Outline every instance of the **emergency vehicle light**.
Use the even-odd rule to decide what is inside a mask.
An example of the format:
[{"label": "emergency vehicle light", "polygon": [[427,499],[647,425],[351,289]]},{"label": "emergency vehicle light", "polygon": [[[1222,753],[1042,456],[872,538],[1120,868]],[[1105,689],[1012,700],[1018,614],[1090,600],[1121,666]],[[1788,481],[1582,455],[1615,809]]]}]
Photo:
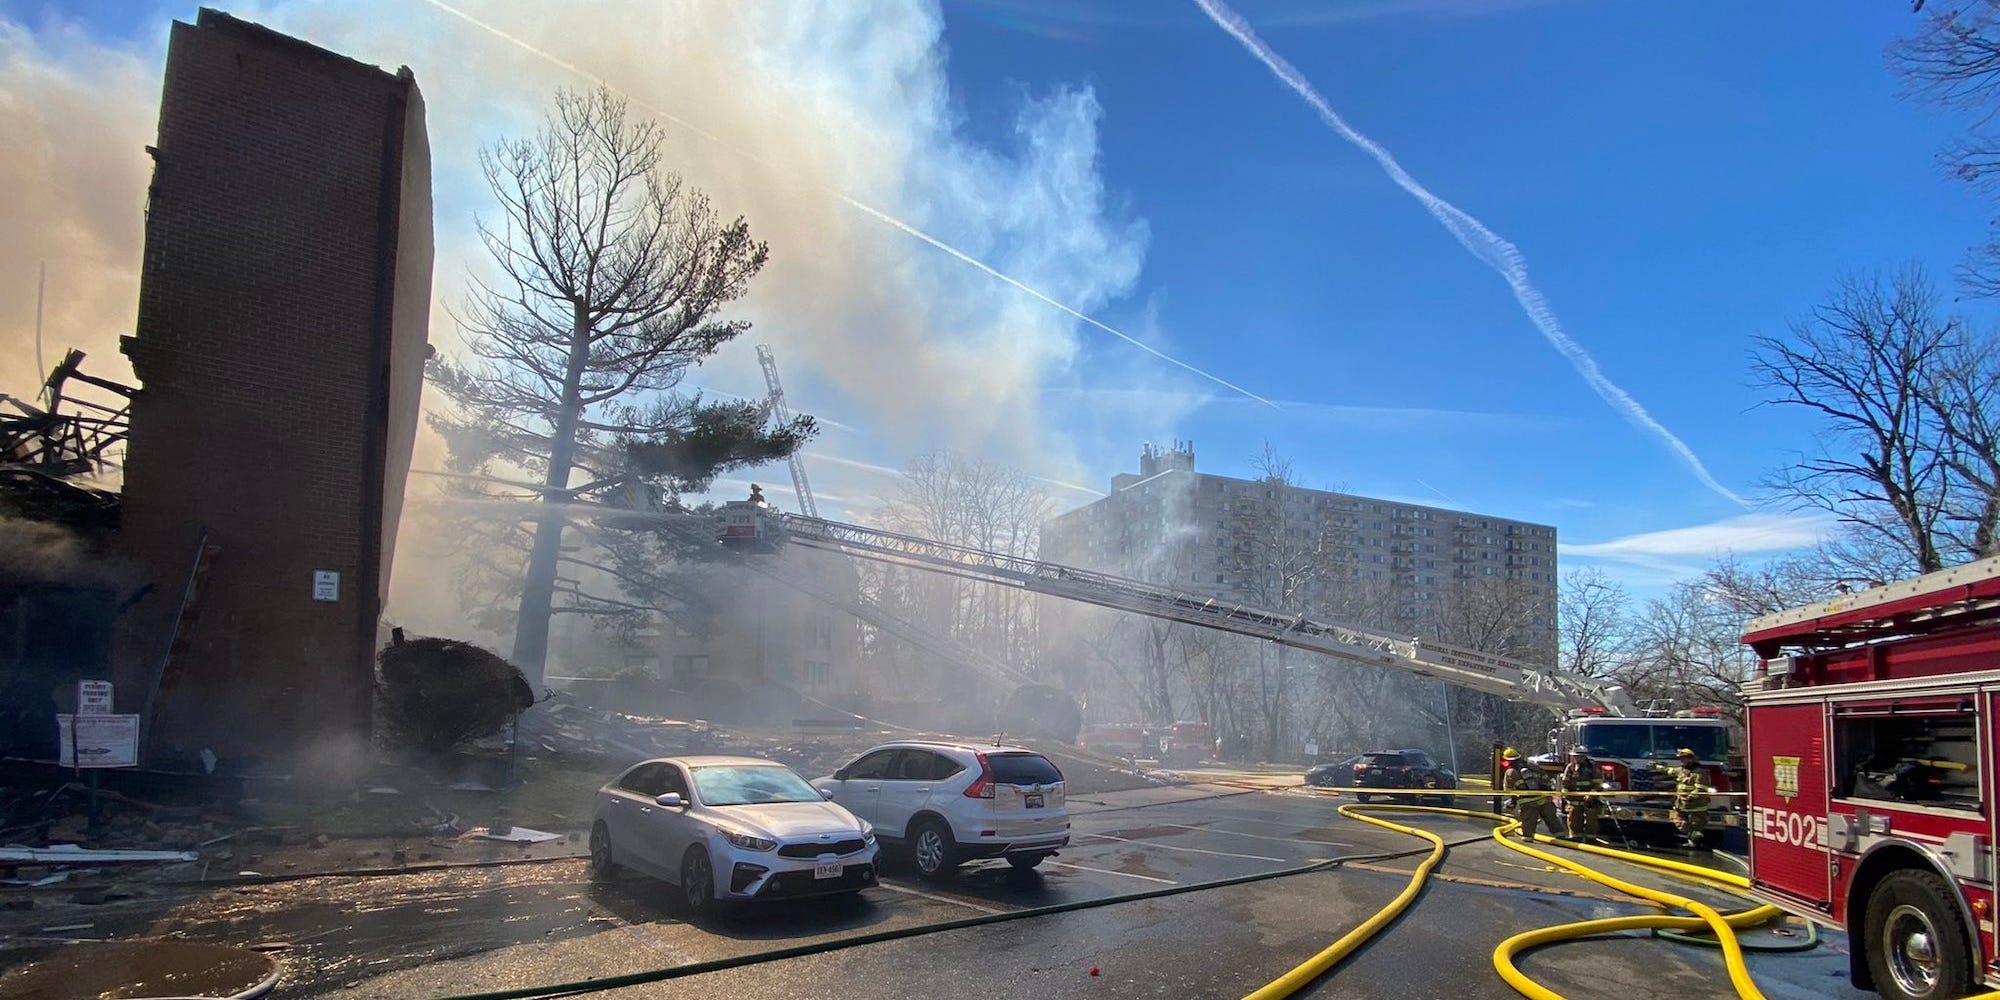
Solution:
[{"label": "emergency vehicle light", "polygon": [[1572,718],[1583,716],[1602,715],[1606,713],[1606,709],[1602,706],[1585,706],[1571,709],[1568,714]]},{"label": "emergency vehicle light", "polygon": [[1700,706],[1692,709],[1693,715],[1697,717],[1718,717],[1723,714],[1721,708],[1714,706]]}]

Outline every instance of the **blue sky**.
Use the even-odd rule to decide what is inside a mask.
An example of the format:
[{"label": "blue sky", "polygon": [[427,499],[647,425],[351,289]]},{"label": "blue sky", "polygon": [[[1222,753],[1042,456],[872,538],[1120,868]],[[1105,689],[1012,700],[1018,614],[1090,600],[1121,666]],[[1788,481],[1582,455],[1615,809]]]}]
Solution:
[{"label": "blue sky", "polygon": [[[834,420],[807,458],[832,513],[864,517],[891,468],[925,447],[952,447],[1021,465],[1052,480],[1102,488],[1149,440],[1193,439],[1202,469],[1243,476],[1265,440],[1293,459],[1305,484],[1473,509],[1557,525],[1571,566],[1598,564],[1646,591],[1726,548],[1757,555],[1811,539],[1816,526],[1767,506],[1740,507],[1707,487],[1661,441],[1608,406],[1537,332],[1504,282],[1193,4],[1085,0],[954,0],[941,8],[884,2],[819,8],[674,8],[582,1],[560,19],[525,4],[453,4],[729,144],[674,132],[676,165],[771,236],[775,262],[746,306],[778,350],[795,407]],[[1388,149],[1418,181],[1514,244],[1567,333],[1730,489],[1756,501],[1760,476],[1810,441],[1801,415],[1761,407],[1744,374],[1748,337],[1780,331],[1845,272],[1924,261],[1939,279],[1984,232],[1987,204],[1936,166],[1957,118],[1899,96],[1882,48],[1919,24],[1904,4],[1370,0],[1321,4],[1244,0],[1234,8],[1353,125]],[[448,302],[477,263],[465,234],[483,198],[467,166],[475,146],[531,119],[551,86],[577,77],[430,5],[271,0],[232,10],[385,66],[412,64],[426,92],[438,165],[439,297]],[[79,46],[125,55],[156,76],[169,17],[192,18],[194,6],[0,0],[0,16],[29,39],[0,55],[93,86]],[[903,222],[1195,368],[1274,401],[1269,407],[1158,359],[868,214],[842,196]],[[762,391],[747,341],[693,380],[724,393]],[[104,99],[157,100],[156,83]],[[441,310],[433,336],[450,349]],[[1983,324],[1990,306],[1961,304]]]},{"label": "blue sky", "polygon": [[[1377,15],[1313,22],[1307,5],[1241,3],[1236,9],[1354,125],[1385,145],[1425,184],[1516,244],[1569,333],[1732,489],[1756,497],[1760,475],[1805,444],[1809,426],[1794,414],[1761,407],[1743,372],[1748,337],[1780,331],[1843,271],[1925,260],[1941,277],[1983,230],[1987,206],[1935,166],[1953,119],[1898,95],[1882,47],[1916,25],[1905,5],[1495,3],[1369,5]],[[1330,419],[1234,403],[1206,406],[1188,424],[1203,466],[1236,472],[1267,437],[1323,485],[1457,502],[1558,525],[1565,541],[1594,544],[1746,514],[1704,487],[1654,439],[1614,414],[1536,333],[1497,276],[1477,262],[1361,154],[1318,123],[1306,106],[1190,6],[1121,18],[1129,6],[1022,2],[946,6],[953,71],[968,117],[977,123],[1013,88],[1086,78],[1105,106],[1104,170],[1153,234],[1135,303],[1154,303],[1180,357],[1267,396],[1325,406],[1407,408],[1476,414],[1397,415],[1349,411]],[[1711,539],[1750,548],[1792,537],[1762,521],[1590,550],[1595,555],[1698,555]]]}]

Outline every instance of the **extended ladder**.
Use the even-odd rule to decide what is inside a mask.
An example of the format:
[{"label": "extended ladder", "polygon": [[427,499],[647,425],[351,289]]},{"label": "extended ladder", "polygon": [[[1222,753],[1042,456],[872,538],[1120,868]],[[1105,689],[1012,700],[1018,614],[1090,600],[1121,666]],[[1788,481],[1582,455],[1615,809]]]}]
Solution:
[{"label": "extended ladder", "polygon": [[1540,668],[1506,657],[1413,637],[1406,638],[1296,615],[1278,613],[1223,602],[1109,574],[796,514],[773,512],[766,516],[777,525],[780,541],[953,576],[1260,639],[1345,660],[1407,671],[1516,701],[1542,705],[1560,714],[1574,707],[1599,705],[1618,715],[1634,714],[1623,687],[1591,677]]}]

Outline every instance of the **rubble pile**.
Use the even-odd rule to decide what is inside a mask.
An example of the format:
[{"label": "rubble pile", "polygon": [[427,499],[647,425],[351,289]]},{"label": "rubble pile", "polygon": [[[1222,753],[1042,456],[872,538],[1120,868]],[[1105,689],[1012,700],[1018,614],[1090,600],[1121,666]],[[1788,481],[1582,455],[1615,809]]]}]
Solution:
[{"label": "rubble pile", "polygon": [[659,756],[712,752],[726,735],[702,720],[692,721],[645,717],[581,707],[560,693],[519,716],[519,738],[526,754],[556,765],[580,768],[608,768]]},{"label": "rubble pile", "polygon": [[161,805],[140,800],[109,789],[99,791],[100,824],[91,828],[81,787],[73,783],[50,789],[8,789],[4,795],[6,826],[0,829],[0,846],[35,846],[51,844],[73,844],[112,849],[153,848],[192,849],[241,825],[239,821],[196,805]]}]

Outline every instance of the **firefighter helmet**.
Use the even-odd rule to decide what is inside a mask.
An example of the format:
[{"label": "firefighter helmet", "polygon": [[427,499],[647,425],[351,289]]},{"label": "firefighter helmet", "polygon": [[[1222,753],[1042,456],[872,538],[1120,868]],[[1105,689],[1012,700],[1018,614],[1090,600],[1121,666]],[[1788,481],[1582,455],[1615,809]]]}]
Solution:
[{"label": "firefighter helmet", "polygon": [[1507,747],[1502,754],[1502,759],[1507,760],[1516,760],[1520,758],[1520,754],[1518,750],[1512,747]]},{"label": "firefighter helmet", "polygon": [[1568,752],[1568,756],[1574,758],[1588,758],[1588,752],[1581,746],[1572,746]]},{"label": "firefighter helmet", "polygon": [[1682,759],[1698,759],[1698,754],[1690,748],[1683,747],[1678,751],[1677,756]]}]

